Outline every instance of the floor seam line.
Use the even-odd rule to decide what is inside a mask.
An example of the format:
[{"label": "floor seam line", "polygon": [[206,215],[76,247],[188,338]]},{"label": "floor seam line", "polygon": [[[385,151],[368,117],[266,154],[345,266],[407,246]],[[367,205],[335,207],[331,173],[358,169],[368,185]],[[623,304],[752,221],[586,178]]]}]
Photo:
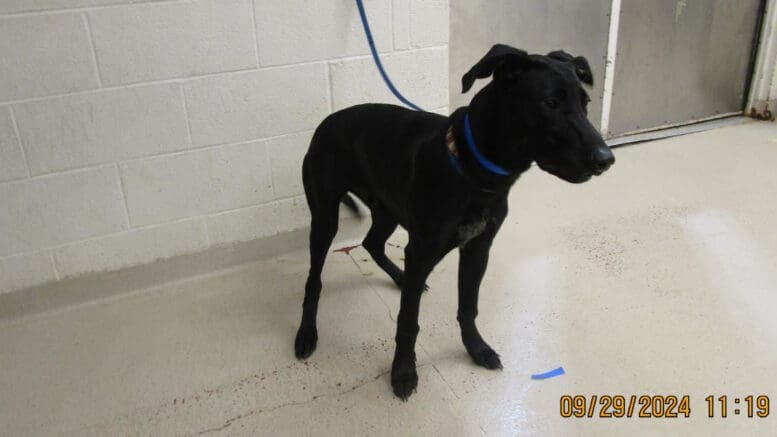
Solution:
[{"label": "floor seam line", "polygon": [[305,405],[326,397],[338,397],[353,392],[390,373],[390,370],[381,373],[374,377],[370,378],[355,385],[348,390],[332,393],[326,393],[314,396],[308,400],[292,402],[261,410],[251,411],[238,415],[226,420],[221,426],[206,429],[192,435],[203,435],[224,430],[238,421],[251,416],[259,415],[279,410],[285,408],[295,406]]},{"label": "floor seam line", "polygon": [[[457,400],[462,400],[442,374],[432,356],[422,344],[419,344],[419,346],[427,356],[432,367],[440,377],[444,384]],[[390,319],[394,322],[396,322],[391,315],[391,311],[388,305],[372,284],[368,281],[355,258],[349,252],[348,255],[349,256],[359,272],[362,276],[365,283],[373,292],[388,310]]]},{"label": "floor seam line", "polygon": [[388,312],[389,318],[392,322],[396,323],[396,321],[392,315],[390,306],[388,304],[382,297],[375,288],[368,280],[366,276],[353,256],[349,252],[347,256],[349,256],[356,267],[362,278],[364,282],[370,289],[373,293],[381,302]]}]

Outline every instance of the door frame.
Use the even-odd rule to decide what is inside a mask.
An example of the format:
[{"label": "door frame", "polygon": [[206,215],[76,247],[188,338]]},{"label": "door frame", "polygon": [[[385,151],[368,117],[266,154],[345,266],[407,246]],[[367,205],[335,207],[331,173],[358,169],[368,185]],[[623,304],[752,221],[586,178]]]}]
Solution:
[{"label": "door frame", "polygon": [[774,109],[777,99],[777,0],[764,0],[763,5],[764,9],[761,20],[760,31],[757,36],[755,51],[755,62],[753,66],[749,90],[745,90],[748,95],[745,107],[746,114],[773,120],[772,116],[767,112],[770,108]]}]

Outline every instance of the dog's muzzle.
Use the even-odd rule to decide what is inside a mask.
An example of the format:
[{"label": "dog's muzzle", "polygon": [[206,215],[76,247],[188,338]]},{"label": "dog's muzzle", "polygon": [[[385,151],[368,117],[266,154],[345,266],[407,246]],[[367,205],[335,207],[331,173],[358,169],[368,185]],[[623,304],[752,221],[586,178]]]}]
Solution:
[{"label": "dog's muzzle", "polygon": [[615,162],[615,158],[608,146],[603,145],[596,148],[592,153],[593,173],[598,176],[608,170]]}]

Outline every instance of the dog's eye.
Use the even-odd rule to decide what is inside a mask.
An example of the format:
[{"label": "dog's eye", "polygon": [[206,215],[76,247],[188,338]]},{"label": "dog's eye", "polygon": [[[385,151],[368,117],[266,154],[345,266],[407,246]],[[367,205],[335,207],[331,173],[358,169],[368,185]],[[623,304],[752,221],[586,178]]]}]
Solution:
[{"label": "dog's eye", "polygon": [[588,102],[589,104],[591,100],[587,95],[584,95],[582,98],[582,102],[583,106],[587,106]]},{"label": "dog's eye", "polygon": [[557,109],[559,106],[559,102],[557,99],[553,98],[548,98],[543,101],[543,102],[548,108],[553,109]]}]

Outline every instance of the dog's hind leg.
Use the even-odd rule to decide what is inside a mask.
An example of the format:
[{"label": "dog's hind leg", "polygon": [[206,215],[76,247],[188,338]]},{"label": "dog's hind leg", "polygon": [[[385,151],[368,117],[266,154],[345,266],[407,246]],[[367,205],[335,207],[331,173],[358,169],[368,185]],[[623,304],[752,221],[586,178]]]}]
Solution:
[{"label": "dog's hind leg", "polygon": [[398,223],[390,218],[386,213],[377,208],[372,208],[372,224],[363,242],[363,246],[370,254],[378,266],[386,272],[401,290],[404,279],[404,274],[402,270],[385,255],[385,244],[387,240],[397,227]]},{"label": "dog's hind leg", "polygon": [[[370,254],[377,265],[386,272],[400,289],[403,287],[405,274],[399,267],[386,256],[385,249],[386,242],[399,224],[392,219],[383,211],[377,208],[371,208],[373,222],[363,242],[363,246]],[[422,289],[426,291],[429,287],[425,284]]]},{"label": "dog's hind leg", "polygon": [[305,187],[306,195],[311,212],[310,253],[310,268],[305,287],[305,296],[303,304],[303,311],[301,323],[295,339],[295,354],[297,358],[304,359],[310,356],[316,348],[317,340],[317,334],[316,319],[319,299],[322,286],[321,279],[321,274],[326,256],[338,228],[338,218],[339,204],[345,191],[334,191],[330,184],[311,181],[314,173],[320,178],[323,174],[317,170],[310,169],[307,158],[303,168],[303,180]]}]

